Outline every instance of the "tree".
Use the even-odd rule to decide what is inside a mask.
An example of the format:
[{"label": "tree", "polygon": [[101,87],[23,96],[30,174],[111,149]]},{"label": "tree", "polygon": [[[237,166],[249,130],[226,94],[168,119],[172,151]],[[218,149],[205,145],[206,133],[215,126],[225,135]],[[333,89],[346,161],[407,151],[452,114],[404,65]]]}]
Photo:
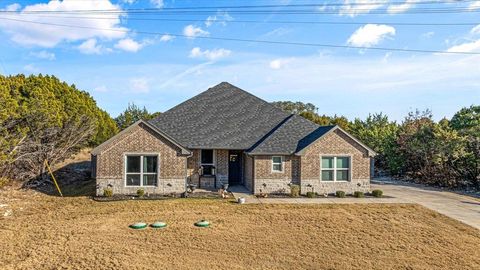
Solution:
[{"label": "tree", "polygon": [[464,145],[462,136],[457,132],[449,127],[441,124],[435,123],[429,110],[422,112],[418,111],[410,113],[402,124],[397,142],[398,144],[400,153],[404,160],[404,169],[406,174],[412,178],[426,184],[432,184],[451,187],[458,185],[458,173],[455,166],[461,158],[464,153]]},{"label": "tree", "polygon": [[115,118],[115,122],[116,122],[119,129],[122,130],[126,128],[141,119],[145,120],[149,120],[161,114],[158,112],[151,114],[150,114],[144,106],[143,109],[142,109],[133,103],[129,103],[125,111]]},{"label": "tree", "polygon": [[370,114],[366,120],[355,119],[355,121],[351,124],[350,133],[378,153],[378,156],[375,157],[375,168],[388,172],[393,175],[398,175],[403,167],[403,161],[398,151],[397,139],[399,132],[399,125],[394,121],[389,121],[388,116],[381,113],[374,114]]},{"label": "tree", "polygon": [[305,103],[297,101],[298,102],[286,101],[278,101],[276,102],[272,102],[273,105],[276,106],[285,111],[294,114],[299,114],[307,112],[310,113],[317,113],[318,109],[314,104],[310,103]]},{"label": "tree", "polygon": [[[4,77],[0,75],[0,176],[22,180],[39,176],[44,160],[48,158],[52,164],[65,158],[79,149],[88,145],[93,146],[101,143],[118,132],[115,122],[106,112],[97,107],[95,100],[86,92],[77,89],[75,85],[69,85],[53,76],[45,76],[40,74],[28,76],[20,75]],[[65,142],[67,134],[71,143]],[[34,156],[40,158],[30,158]],[[32,170],[27,168],[37,168]]]},{"label": "tree", "polygon": [[463,108],[454,115],[449,123],[452,128],[464,136],[465,142],[465,153],[457,163],[457,168],[463,179],[480,191],[480,106],[475,106],[473,105],[467,108]]}]

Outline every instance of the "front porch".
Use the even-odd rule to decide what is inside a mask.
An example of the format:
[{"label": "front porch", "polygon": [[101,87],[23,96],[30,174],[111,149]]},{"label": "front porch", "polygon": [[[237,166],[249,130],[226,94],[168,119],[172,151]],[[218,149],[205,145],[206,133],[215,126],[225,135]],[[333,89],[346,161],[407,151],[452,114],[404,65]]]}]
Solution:
[{"label": "front porch", "polygon": [[245,187],[251,192],[253,173],[252,158],[247,156],[243,150],[213,149],[194,149],[192,152],[192,156],[188,158],[187,165],[187,185],[192,185],[199,189],[215,190],[224,187],[225,185],[232,186],[240,185]]}]

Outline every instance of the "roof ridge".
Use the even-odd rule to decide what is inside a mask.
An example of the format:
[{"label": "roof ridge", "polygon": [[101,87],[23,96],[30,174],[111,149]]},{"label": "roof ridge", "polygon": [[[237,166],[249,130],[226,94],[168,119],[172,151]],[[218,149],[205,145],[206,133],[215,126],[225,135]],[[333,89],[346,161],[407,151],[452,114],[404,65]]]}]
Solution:
[{"label": "roof ridge", "polygon": [[247,150],[247,152],[251,152],[252,151],[258,146],[262,143],[269,137],[273,134],[274,134],[276,130],[277,130],[292,118],[295,114],[291,114],[289,115],[279,123],[268,132],[253,145]]}]

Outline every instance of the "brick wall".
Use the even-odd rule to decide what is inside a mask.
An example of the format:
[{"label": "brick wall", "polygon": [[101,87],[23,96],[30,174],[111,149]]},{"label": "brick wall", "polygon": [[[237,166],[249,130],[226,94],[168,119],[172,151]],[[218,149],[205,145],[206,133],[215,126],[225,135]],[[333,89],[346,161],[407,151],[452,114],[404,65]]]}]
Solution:
[{"label": "brick wall", "polygon": [[272,156],[268,155],[262,155],[260,156],[255,156],[254,163],[254,169],[255,171],[254,176],[255,182],[254,189],[254,193],[290,193],[289,183],[297,184],[300,184],[300,157],[291,155],[292,156],[283,156],[283,172],[272,172]]},{"label": "brick wall", "polygon": [[[329,133],[309,147],[301,158],[301,183],[302,193],[313,190],[319,193],[332,193],[338,190],[344,191],[351,194],[355,191],[361,191],[366,192],[370,190],[370,158],[366,149],[340,131],[336,130],[333,132]],[[351,156],[352,173],[350,182],[328,182],[320,180],[320,155],[346,155]]]},{"label": "brick wall", "polygon": [[253,191],[253,171],[254,161],[253,157],[244,154],[243,160],[244,164],[244,184],[247,189],[251,191]]},{"label": "brick wall", "polygon": [[117,138],[106,147],[94,158],[96,170],[97,192],[98,195],[103,194],[103,189],[110,185],[115,194],[135,194],[140,187],[126,187],[124,178],[125,162],[125,153],[159,154],[158,178],[156,187],[144,187],[143,189],[149,193],[162,193],[183,192],[185,189],[185,181],[186,157],[182,156],[179,148],[144,125],[140,124]]}]

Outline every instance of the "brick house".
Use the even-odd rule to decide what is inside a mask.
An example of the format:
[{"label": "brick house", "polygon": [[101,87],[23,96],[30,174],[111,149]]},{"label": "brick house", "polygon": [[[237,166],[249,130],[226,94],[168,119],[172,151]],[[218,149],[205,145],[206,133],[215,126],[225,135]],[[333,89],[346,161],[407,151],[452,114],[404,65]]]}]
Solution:
[{"label": "brick house", "polygon": [[140,120],[96,148],[92,152],[92,175],[97,181],[97,195],[103,194],[103,188],[111,187],[115,194],[134,194],[140,188],[150,193],[183,193],[190,184],[202,188],[219,188],[224,184],[244,186],[253,193],[289,193],[291,184],[300,184],[302,194],[311,191],[322,193],[330,193],[340,190],[350,193],[357,191],[369,191],[373,159],[375,152],[337,126],[320,126],[297,115],[290,114],[251,94],[228,83],[224,82],[176,106],[150,121]]}]

